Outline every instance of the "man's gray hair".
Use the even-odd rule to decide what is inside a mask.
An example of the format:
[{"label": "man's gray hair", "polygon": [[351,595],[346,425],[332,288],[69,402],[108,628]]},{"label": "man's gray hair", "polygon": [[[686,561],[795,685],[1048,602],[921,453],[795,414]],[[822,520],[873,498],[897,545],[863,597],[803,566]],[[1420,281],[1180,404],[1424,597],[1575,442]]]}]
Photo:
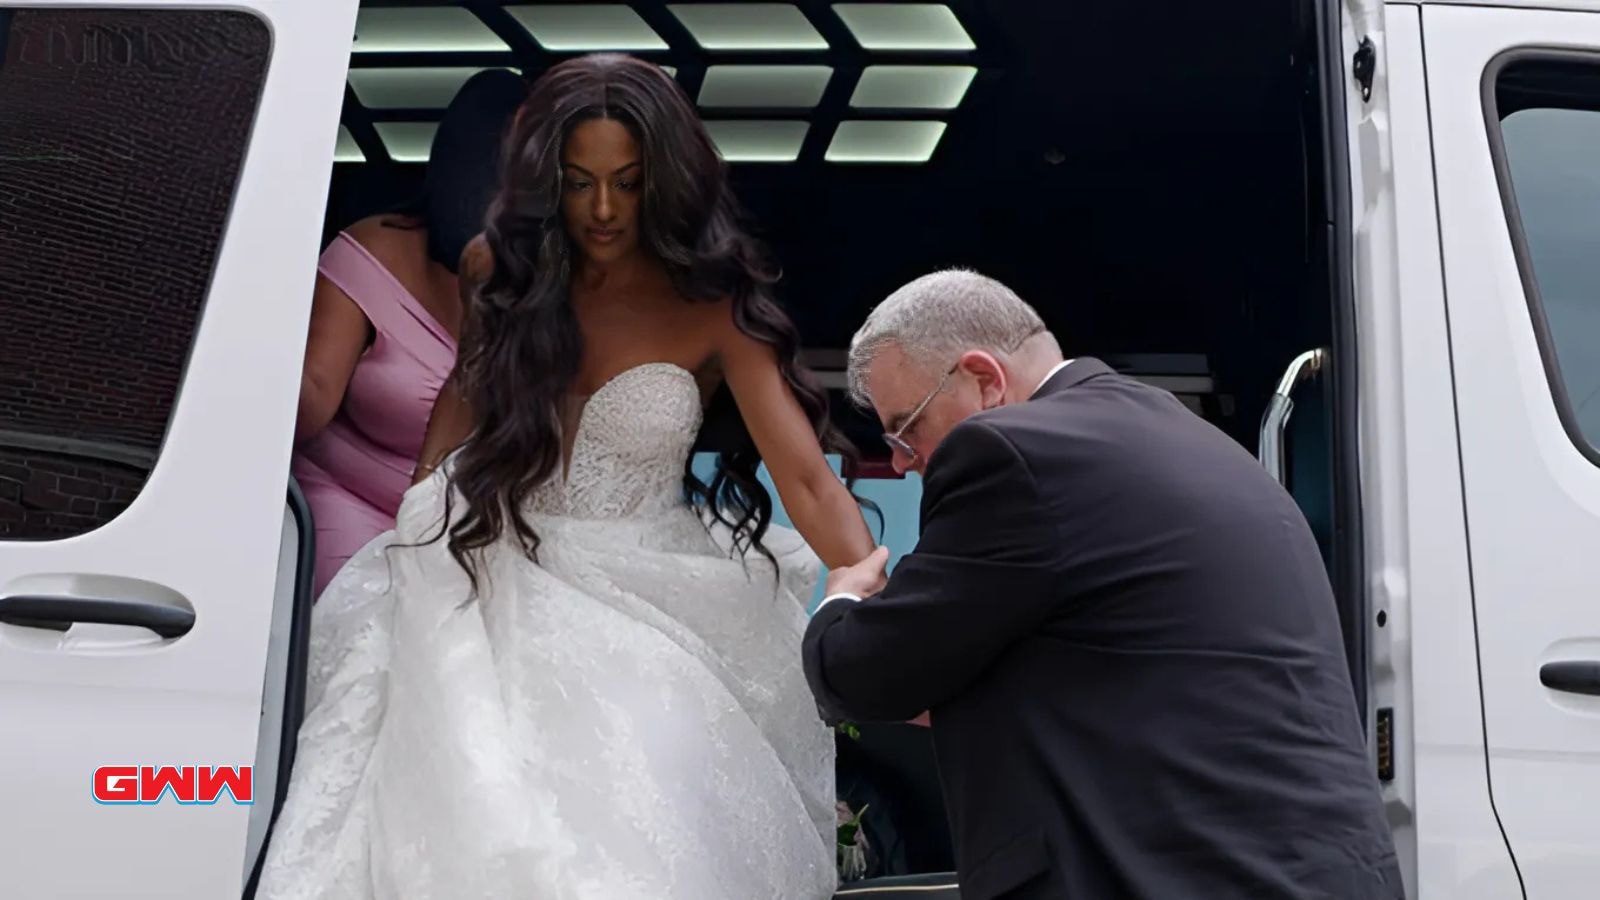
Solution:
[{"label": "man's gray hair", "polygon": [[982,349],[994,352],[1013,352],[1024,339],[1045,329],[1037,312],[1003,283],[967,269],[947,269],[920,277],[898,289],[872,311],[851,341],[847,365],[848,394],[855,403],[870,407],[870,397],[866,385],[866,370],[885,346],[896,345],[910,364],[929,369],[948,367],[966,350]]}]

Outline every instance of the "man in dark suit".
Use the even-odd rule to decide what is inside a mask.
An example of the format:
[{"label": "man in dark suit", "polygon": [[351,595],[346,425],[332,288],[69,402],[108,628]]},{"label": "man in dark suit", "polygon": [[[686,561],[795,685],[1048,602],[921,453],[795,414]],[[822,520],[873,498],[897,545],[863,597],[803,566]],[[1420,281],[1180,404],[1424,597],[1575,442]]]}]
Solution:
[{"label": "man in dark suit", "polygon": [[1334,600],[1314,538],[1293,500],[1246,451],[1167,393],[1122,376],[1092,358],[1067,361],[1033,309],[997,281],[952,270],[917,279],[876,308],[851,345],[850,389],[883,420],[898,467],[924,473],[920,541],[885,582],[882,549],[860,565],[830,573],[828,597],[812,619],[803,643],[806,673],[826,720],[907,721],[929,712],[957,854],[962,900],[1004,898],[1207,898],[1403,898],[1397,859],[1349,678]]}]

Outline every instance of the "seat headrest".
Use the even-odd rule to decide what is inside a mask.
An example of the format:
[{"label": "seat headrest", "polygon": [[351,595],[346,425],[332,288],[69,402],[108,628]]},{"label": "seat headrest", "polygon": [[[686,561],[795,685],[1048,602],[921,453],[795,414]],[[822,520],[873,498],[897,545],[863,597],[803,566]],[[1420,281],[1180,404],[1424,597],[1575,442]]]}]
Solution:
[{"label": "seat headrest", "polygon": [[444,113],[433,140],[420,205],[427,222],[429,255],[455,273],[462,253],[472,238],[482,231],[489,205],[499,182],[501,146],[505,131],[528,93],[528,83],[516,73],[498,68],[477,73],[465,82]]}]

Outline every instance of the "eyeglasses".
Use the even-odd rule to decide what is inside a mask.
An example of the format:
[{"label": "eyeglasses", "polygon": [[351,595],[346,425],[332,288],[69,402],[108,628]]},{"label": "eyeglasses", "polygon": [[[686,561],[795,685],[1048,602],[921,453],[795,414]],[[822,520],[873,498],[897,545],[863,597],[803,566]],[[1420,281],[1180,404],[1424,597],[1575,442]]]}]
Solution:
[{"label": "eyeglasses", "polygon": [[944,389],[950,378],[959,367],[961,361],[957,360],[945,373],[934,388],[912,411],[895,431],[883,435],[885,442],[894,450],[906,455],[909,463],[914,463],[918,456],[917,451],[904,440],[903,436],[914,424],[934,398]]},{"label": "eyeglasses", "polygon": [[[918,457],[916,450],[907,443],[904,436],[937,395],[944,389],[950,378],[960,366],[959,358],[944,374],[934,388],[912,411],[894,432],[884,434],[883,439],[892,449],[905,455],[908,459],[908,464],[915,463]],[[1020,338],[1016,343],[1004,352],[1010,353],[1015,352],[1030,339],[1046,330],[1043,325],[1039,325]]]}]

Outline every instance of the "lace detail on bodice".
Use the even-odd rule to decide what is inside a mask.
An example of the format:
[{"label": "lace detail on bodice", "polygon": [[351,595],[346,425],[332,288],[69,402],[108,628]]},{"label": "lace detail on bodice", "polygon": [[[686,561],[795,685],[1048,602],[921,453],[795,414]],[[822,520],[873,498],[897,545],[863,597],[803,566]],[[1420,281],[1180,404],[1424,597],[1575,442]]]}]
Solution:
[{"label": "lace detail on bodice", "polygon": [[533,512],[578,518],[624,518],[661,512],[683,503],[682,484],[684,465],[700,427],[703,414],[698,384],[690,371],[671,363],[658,362],[636,366],[615,375],[588,398],[579,417],[570,457],[535,493],[530,503]]}]

